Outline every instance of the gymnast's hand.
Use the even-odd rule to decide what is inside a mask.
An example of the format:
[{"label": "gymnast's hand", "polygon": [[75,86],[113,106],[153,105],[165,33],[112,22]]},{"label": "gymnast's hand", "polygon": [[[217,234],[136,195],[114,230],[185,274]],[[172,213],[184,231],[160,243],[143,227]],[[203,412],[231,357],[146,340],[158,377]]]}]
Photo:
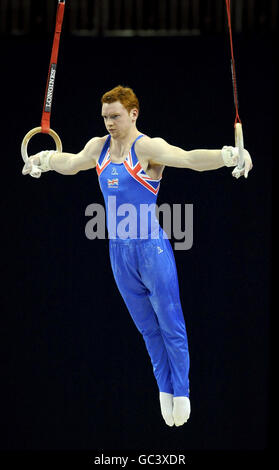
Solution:
[{"label": "gymnast's hand", "polygon": [[28,159],[23,168],[22,173],[24,175],[29,174],[33,177],[38,178],[40,177],[42,172],[45,172],[51,170],[50,163],[49,164],[50,157],[56,152],[54,151],[49,151],[45,150],[47,151],[42,151],[28,158]]},{"label": "gymnast's hand", "polygon": [[243,151],[244,165],[242,169],[240,169],[236,166],[233,171],[231,175],[238,179],[239,177],[244,175],[245,178],[249,177],[248,176],[249,171],[252,169],[253,165],[251,157],[249,153],[246,149],[243,149]]}]

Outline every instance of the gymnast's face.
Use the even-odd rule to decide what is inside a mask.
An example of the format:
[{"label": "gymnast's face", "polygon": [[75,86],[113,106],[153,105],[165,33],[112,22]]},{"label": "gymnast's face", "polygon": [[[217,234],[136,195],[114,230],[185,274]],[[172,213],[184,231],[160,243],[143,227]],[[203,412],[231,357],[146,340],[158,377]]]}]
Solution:
[{"label": "gymnast's face", "polygon": [[129,113],[127,110],[119,101],[116,101],[112,103],[104,103],[102,106],[102,116],[104,119],[105,126],[107,130],[113,138],[122,138],[126,136],[130,131],[131,127],[135,126],[138,113],[138,109],[132,109]]}]

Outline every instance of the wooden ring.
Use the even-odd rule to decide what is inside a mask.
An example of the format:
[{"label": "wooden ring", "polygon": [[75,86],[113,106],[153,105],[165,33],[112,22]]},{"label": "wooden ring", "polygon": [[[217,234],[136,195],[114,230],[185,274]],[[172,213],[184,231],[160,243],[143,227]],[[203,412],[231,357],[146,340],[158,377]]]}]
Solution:
[{"label": "wooden ring", "polygon": [[235,124],[235,146],[238,147],[239,151],[239,158],[238,167],[239,169],[243,169],[244,163],[244,158],[243,154],[244,146],[243,133],[242,128],[242,124],[238,122],[238,123]]},{"label": "wooden ring", "polygon": [[[42,132],[42,127],[36,127],[29,131],[25,136],[22,141],[21,148],[21,154],[23,159],[25,163],[28,161],[28,155],[27,150],[28,144],[30,140],[34,135]],[[56,146],[56,150],[59,152],[62,152],[62,143],[60,138],[57,133],[53,130],[49,128],[48,134],[52,137],[55,142]]]}]

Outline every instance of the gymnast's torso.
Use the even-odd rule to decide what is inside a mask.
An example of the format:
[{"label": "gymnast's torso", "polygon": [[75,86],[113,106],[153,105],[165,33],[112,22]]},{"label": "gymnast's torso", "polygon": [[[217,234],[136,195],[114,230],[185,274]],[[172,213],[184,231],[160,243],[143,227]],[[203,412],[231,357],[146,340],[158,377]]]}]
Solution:
[{"label": "gymnast's torso", "polygon": [[[142,152],[139,145],[137,140],[135,146],[135,151],[139,162],[141,166],[145,173],[153,179],[157,179],[161,178],[163,173],[164,167],[163,165],[153,164],[149,161],[149,157]],[[113,138],[111,138],[110,145],[110,159],[112,163],[123,163],[127,156],[129,152],[134,141],[125,146],[123,150],[119,151],[114,144]],[[100,139],[100,149],[102,149],[108,137],[108,134]],[[151,138],[142,133],[138,132],[138,134],[134,140],[139,136],[142,135],[142,139],[149,139]]]},{"label": "gymnast's torso", "polygon": [[[122,156],[111,152],[111,135],[106,136],[103,147],[97,162],[96,166],[100,187],[105,201],[107,220],[107,225],[110,238],[148,238],[159,230],[159,226],[156,214],[156,210],[155,206],[159,190],[162,172],[162,166],[148,165],[148,160],[139,156],[135,149],[137,141],[146,137],[142,134],[138,133],[130,148],[123,148]],[[127,154],[123,153],[127,150]]]}]

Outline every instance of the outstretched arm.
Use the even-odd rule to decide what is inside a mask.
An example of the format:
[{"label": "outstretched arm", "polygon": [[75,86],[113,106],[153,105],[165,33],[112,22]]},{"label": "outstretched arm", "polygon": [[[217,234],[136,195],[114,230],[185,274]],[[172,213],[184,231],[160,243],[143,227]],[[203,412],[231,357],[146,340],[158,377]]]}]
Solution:
[{"label": "outstretched arm", "polygon": [[88,142],[82,151],[76,154],[52,151],[43,151],[29,158],[22,171],[23,175],[29,174],[31,170],[32,164],[38,167],[43,172],[52,170],[65,175],[72,175],[76,174],[80,171],[90,169],[95,167],[103,145],[103,138],[95,137]]},{"label": "outstretched arm", "polygon": [[[162,165],[180,168],[187,168],[198,171],[214,170],[226,166],[236,166],[238,162],[238,152],[236,147],[224,147],[219,150],[211,150],[203,149],[187,151],[175,146],[168,144],[164,139],[158,138],[154,138],[152,139],[147,137],[137,140],[137,152],[143,156],[143,158],[148,157],[149,164]],[[252,166],[251,158],[247,150],[244,150],[245,169],[244,170],[246,177]]]}]

